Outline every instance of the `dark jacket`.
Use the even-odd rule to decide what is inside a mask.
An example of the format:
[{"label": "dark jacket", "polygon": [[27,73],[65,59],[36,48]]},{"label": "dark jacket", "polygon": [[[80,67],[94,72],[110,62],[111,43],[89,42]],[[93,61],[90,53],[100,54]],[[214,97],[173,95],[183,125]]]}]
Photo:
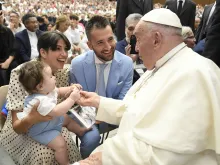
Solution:
[{"label": "dark jacket", "polygon": [[144,5],[141,5],[140,1],[138,0],[118,0],[117,4],[116,13],[117,22],[116,25],[116,32],[117,40],[119,41],[125,38],[125,20],[129,14],[138,13],[142,15],[143,15],[152,10],[153,8],[153,0],[145,0]]},{"label": "dark jacket", "polygon": [[211,26],[208,32],[206,37],[205,48],[203,53],[203,57],[204,56],[210,59],[214,62],[220,67],[220,45],[219,47],[220,39],[220,0],[216,0],[216,6],[212,21]]},{"label": "dark jacket", "polygon": [[[16,52],[17,60],[20,64],[25,62],[30,61],[31,53],[31,47],[29,38],[28,34],[27,29],[24,29],[23,31],[16,33],[15,37],[16,41]],[[39,37],[43,32],[39,30],[37,30],[36,33],[37,37],[39,38]]]},{"label": "dark jacket", "polygon": [[[195,16],[196,12],[196,4],[190,0],[185,0],[185,2],[182,9],[179,17],[182,25],[185,26],[189,26],[194,31]],[[173,12],[177,14],[177,0],[166,0],[164,7],[171,10]]]},{"label": "dark jacket", "polygon": [[[206,26],[210,26],[208,25],[207,24],[208,18],[211,10],[214,4],[210,4],[210,5],[205,6],[201,21],[198,28],[196,32],[195,39],[196,37],[196,41],[197,43],[201,40],[205,38],[206,38],[206,33],[207,31]],[[209,24],[211,24],[211,21],[209,21]]]}]

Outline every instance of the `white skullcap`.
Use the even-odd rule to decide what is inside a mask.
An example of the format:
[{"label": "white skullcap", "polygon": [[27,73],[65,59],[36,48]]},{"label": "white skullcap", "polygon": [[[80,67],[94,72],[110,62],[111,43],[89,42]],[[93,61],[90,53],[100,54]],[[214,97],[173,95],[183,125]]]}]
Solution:
[{"label": "white skullcap", "polygon": [[177,15],[168,9],[162,8],[158,9],[155,9],[149,12],[142,17],[141,20],[148,22],[156,23],[159,24],[166,25],[179,28],[183,28],[182,27],[180,20]]}]

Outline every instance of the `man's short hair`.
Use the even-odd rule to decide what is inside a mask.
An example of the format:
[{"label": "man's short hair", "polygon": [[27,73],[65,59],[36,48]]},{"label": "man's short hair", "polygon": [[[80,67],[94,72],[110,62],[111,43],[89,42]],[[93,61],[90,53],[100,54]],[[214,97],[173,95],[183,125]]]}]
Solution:
[{"label": "man's short hair", "polygon": [[79,19],[79,17],[77,15],[73,14],[72,14],[69,16],[70,20],[74,20],[78,21]]},{"label": "man's short hair", "polygon": [[36,15],[28,13],[29,14],[25,14],[22,18],[22,22],[25,26],[26,24],[29,20],[29,18],[34,17],[36,17]]},{"label": "man's short hair", "polygon": [[140,20],[142,17],[142,15],[137,13],[132,13],[134,14],[130,14],[126,19],[125,22],[125,26],[128,27],[128,22],[131,21],[140,21]]},{"label": "man's short hair", "polygon": [[45,14],[40,17],[44,17],[48,19],[48,16]]},{"label": "man's short hair", "polygon": [[91,38],[91,31],[96,28],[97,29],[104,29],[108,26],[112,27],[111,26],[110,23],[107,18],[104,18],[106,17],[95,15],[97,16],[94,16],[88,21],[85,29],[88,40],[92,39]]}]

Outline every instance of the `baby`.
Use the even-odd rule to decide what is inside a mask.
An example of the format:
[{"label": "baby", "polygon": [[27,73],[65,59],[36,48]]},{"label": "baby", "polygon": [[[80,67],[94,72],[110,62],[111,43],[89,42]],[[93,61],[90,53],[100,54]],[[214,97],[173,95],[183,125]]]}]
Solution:
[{"label": "baby", "polygon": [[[33,139],[38,142],[42,144],[47,146],[55,151],[55,159],[62,165],[69,165],[69,161],[68,156],[67,147],[66,143],[64,139],[61,135],[61,130],[64,125],[70,131],[75,133],[81,137],[88,129],[79,126],[75,121],[71,119],[66,115],[67,111],[71,108],[78,99],[80,99],[80,91],[82,87],[80,85],[76,85],[68,87],[56,88],[55,83],[56,82],[51,69],[48,65],[43,63],[39,61],[31,61],[26,63],[21,67],[20,71],[19,80],[25,89],[29,94],[26,98],[24,104],[24,108],[23,112],[17,113],[17,116],[20,120],[27,116],[35,103],[39,102],[39,105],[37,111],[44,116],[48,115],[53,117],[53,119],[49,121],[39,123],[34,125],[29,129],[27,134]],[[57,100],[58,96],[67,97],[66,99],[59,104],[57,104]]]}]

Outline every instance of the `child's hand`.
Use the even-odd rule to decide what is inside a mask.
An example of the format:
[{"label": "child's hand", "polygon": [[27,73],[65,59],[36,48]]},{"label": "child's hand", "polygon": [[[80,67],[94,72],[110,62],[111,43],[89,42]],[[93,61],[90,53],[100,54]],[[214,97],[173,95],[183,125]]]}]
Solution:
[{"label": "child's hand", "polygon": [[71,93],[69,97],[70,98],[76,102],[77,101],[80,99],[80,90],[76,87],[74,88],[73,88]]},{"label": "child's hand", "polygon": [[79,84],[71,84],[70,88],[71,86],[71,90],[72,89],[76,87],[77,88],[80,90],[82,90],[82,86]]}]

